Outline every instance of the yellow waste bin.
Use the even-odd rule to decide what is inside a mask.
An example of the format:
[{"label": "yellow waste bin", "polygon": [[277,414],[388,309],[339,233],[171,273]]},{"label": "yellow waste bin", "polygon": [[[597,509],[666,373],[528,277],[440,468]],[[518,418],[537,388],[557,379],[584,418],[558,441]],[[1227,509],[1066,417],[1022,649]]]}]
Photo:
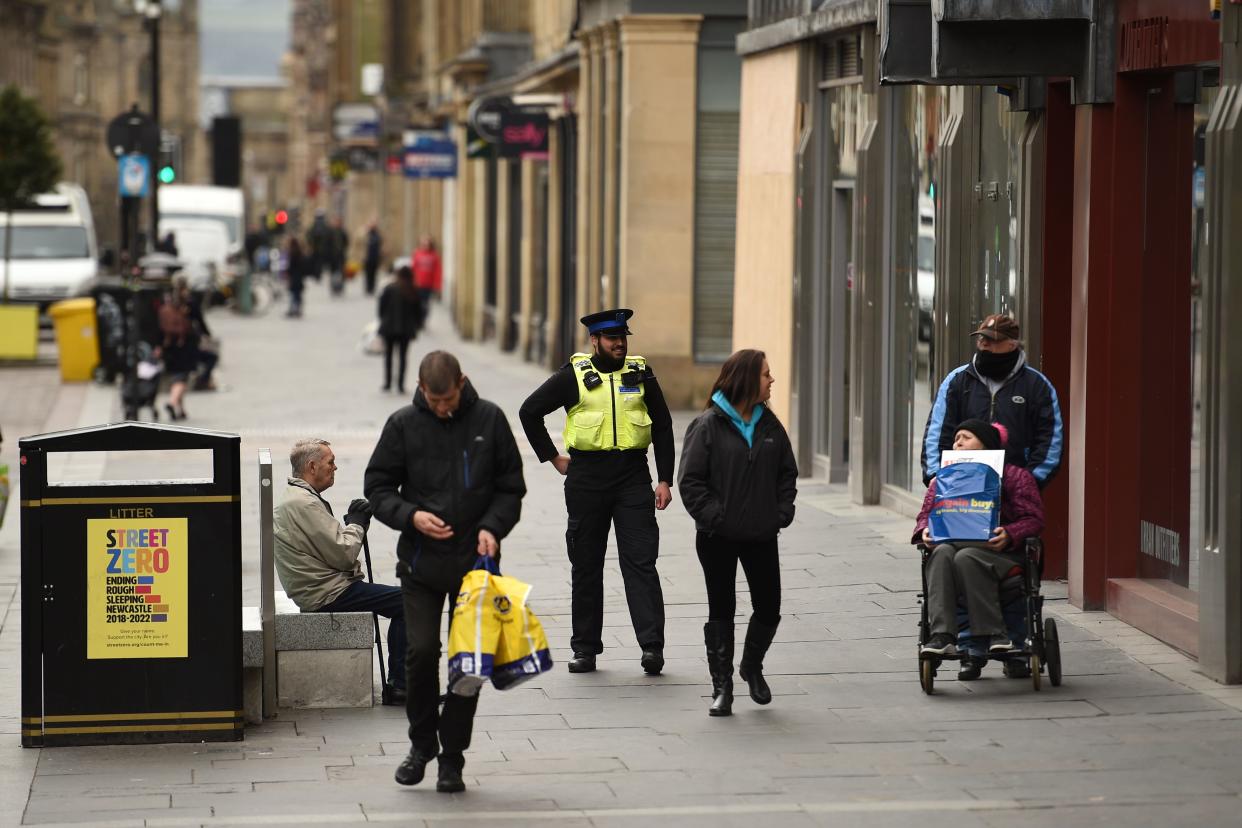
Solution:
[{"label": "yellow waste bin", "polygon": [[48,313],[53,320],[58,348],[60,370],[63,382],[91,380],[95,368],[99,362],[99,351],[95,312],[95,300],[91,298],[77,298],[58,302],[50,306]]}]

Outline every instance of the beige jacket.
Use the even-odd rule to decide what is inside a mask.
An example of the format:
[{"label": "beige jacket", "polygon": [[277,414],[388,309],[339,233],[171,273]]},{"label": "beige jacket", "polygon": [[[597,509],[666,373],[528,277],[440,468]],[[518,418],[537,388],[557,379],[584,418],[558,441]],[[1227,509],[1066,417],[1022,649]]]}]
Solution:
[{"label": "beige jacket", "polygon": [[345,526],[335,519],[326,501],[305,481],[290,477],[282,504],[275,509],[274,524],[275,568],[285,592],[303,611],[315,611],[333,601],[353,582],[364,578],[359,558],[365,533],[360,525]]}]

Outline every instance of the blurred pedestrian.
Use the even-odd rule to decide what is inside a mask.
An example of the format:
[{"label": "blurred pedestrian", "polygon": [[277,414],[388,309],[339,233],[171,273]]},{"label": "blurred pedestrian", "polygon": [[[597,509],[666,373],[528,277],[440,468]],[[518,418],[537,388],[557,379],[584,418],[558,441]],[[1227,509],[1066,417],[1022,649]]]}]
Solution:
[{"label": "blurred pedestrian", "polygon": [[332,228],[328,224],[325,211],[321,209],[316,211],[311,227],[307,232],[306,242],[307,246],[306,251],[311,261],[308,274],[318,281],[322,278],[322,272],[333,258],[332,247],[334,243],[334,234]]},{"label": "blurred pedestrian", "polygon": [[364,264],[365,282],[366,295],[373,295],[376,287],[376,280],[382,254],[382,238],[376,223],[372,222],[369,227],[366,235]]},{"label": "blurred pedestrian", "polygon": [[156,252],[161,252],[175,257],[179,255],[179,251],[177,246],[175,232],[169,231],[157,242],[154,248]]},{"label": "blurred pedestrian", "polygon": [[762,674],[762,664],[780,621],[781,591],[777,535],[793,521],[798,471],[788,434],[774,413],[767,408],[773,378],[764,352],[747,348],[734,353],[723,365],[705,410],[688,426],[684,440],[677,488],[697,527],[696,548],[707,586],[709,617],[704,626],[704,642],[714,690],[709,716],[731,716],[737,564],[740,560],[748,583],[753,611],[748,623],[739,676],[748,683],[750,696],[757,704],[769,704],[772,694]]},{"label": "blurred pedestrian", "polygon": [[411,268],[404,267],[399,268],[393,280],[388,283],[381,292],[378,302],[379,333],[384,342],[384,376],[383,391],[390,390],[392,383],[392,365],[394,350],[398,356],[398,365],[396,379],[398,392],[404,393],[408,345],[417,335],[422,317],[420,298],[415,288]]},{"label": "blurred pedestrian", "polygon": [[189,377],[197,368],[197,344],[191,317],[188,283],[184,276],[177,276],[172,289],[166,294],[158,312],[158,324],[162,336],[161,351],[165,370],[169,378],[169,399],[164,408],[172,421],[186,419],[183,401],[188,384]]},{"label": "blurred pedestrian", "polygon": [[261,266],[259,260],[259,253],[269,245],[268,233],[262,225],[252,222],[249,226],[244,241],[244,248],[248,264],[252,270],[256,269],[267,270],[266,266]]},{"label": "blurred pedestrian", "polygon": [[328,259],[330,286],[333,295],[339,295],[343,292],[345,279],[345,262],[349,246],[349,238],[340,216],[333,218],[330,229],[330,237]]},{"label": "blurred pedestrian", "polygon": [[312,274],[314,269],[314,259],[305,254],[301,244],[296,237],[290,237],[286,257],[286,276],[290,297],[290,306],[285,316],[295,318],[302,316],[303,295],[306,277]]},{"label": "blurred pedestrian", "polygon": [[438,757],[437,792],[463,792],[464,751],[469,747],[478,698],[448,693],[440,710],[441,631],[446,600],[452,608],[463,579],[481,557],[499,558],[500,544],[518,522],[525,491],[521,456],[503,410],[478,396],[453,354],[436,350],[422,359],[413,404],[399,409],[386,421],[364,475],[364,492],[378,520],[401,533],[397,547],[407,629],[407,712],[411,750],[394,775],[400,785],[421,783],[428,763]]},{"label": "blurred pedestrian", "polygon": [[183,289],[186,295],[194,341],[196,368],[197,371],[193,385],[194,391],[212,391],[217,389],[211,375],[219,360],[218,343],[208,326],[203,309],[203,294],[191,292],[186,285]]},{"label": "blurred pedestrian", "polygon": [[429,312],[433,296],[438,300],[442,289],[442,264],[434,239],[430,236],[425,236],[413,254],[411,266],[414,274],[414,281],[422,301],[423,322]]}]

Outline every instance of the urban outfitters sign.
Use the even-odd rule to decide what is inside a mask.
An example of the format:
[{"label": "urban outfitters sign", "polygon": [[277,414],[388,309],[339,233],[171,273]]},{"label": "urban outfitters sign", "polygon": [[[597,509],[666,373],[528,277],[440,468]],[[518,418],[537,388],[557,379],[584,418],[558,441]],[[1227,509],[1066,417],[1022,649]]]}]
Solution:
[{"label": "urban outfitters sign", "polygon": [[87,523],[87,659],[157,658],[183,658],[188,656],[188,565],[188,518],[150,518],[133,520],[91,519]]}]

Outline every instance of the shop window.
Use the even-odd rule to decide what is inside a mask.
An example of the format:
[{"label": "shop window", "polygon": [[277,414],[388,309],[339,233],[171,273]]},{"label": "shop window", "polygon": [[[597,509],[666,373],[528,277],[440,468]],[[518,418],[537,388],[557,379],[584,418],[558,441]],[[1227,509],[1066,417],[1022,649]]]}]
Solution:
[{"label": "shop window", "polygon": [[935,300],[937,149],[947,104],[947,90],[943,87],[903,87],[895,90],[894,120],[891,126],[893,157],[890,206],[892,218],[890,284],[888,314],[888,417],[890,434],[886,482],[905,490],[922,492],[921,454],[923,433],[935,391],[930,379],[934,350],[933,311]]},{"label": "shop window", "polygon": [[1219,86],[1202,89],[1202,98],[1196,106],[1194,115],[1195,141],[1192,187],[1192,230],[1191,263],[1192,267],[1190,344],[1191,370],[1190,378],[1191,392],[1190,478],[1188,489],[1190,496],[1187,546],[1189,558],[1188,588],[1195,592],[1199,592],[1200,552],[1202,545],[1202,513],[1204,500],[1201,485],[1203,449],[1202,439],[1203,361],[1202,347],[1203,309],[1201,287],[1208,275],[1208,229],[1205,205],[1206,177],[1205,129],[1219,93]]},{"label": "shop window", "polygon": [[1008,96],[986,88],[981,95],[978,167],[974,188],[977,223],[975,237],[976,268],[972,310],[974,323],[991,313],[1017,315],[1016,300],[1021,295],[1018,218],[1021,142],[1025,113],[1011,113]]}]

